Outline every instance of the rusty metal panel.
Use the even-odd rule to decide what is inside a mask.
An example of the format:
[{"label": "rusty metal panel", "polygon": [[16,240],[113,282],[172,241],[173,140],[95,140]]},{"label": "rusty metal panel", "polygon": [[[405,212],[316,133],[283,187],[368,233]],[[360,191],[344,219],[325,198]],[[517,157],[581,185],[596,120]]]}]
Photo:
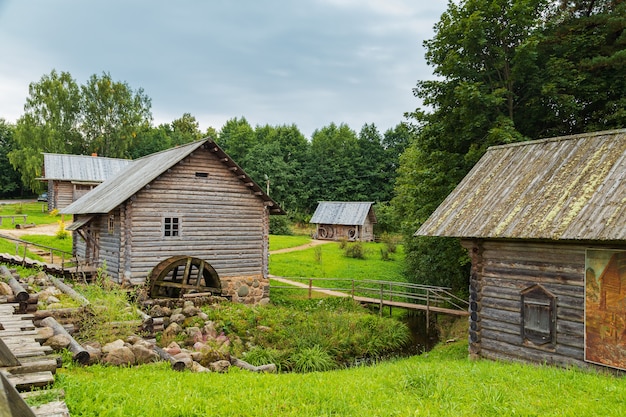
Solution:
[{"label": "rusty metal panel", "polygon": [[[364,225],[370,212],[373,202],[318,202],[318,205],[309,223],[316,224],[351,225]],[[372,213],[372,223],[376,223],[375,218]]]},{"label": "rusty metal panel", "polygon": [[555,138],[491,147],[456,188],[417,231],[416,235],[485,238],[507,238],[564,240],[626,240],[626,180],[626,130],[615,130]]}]

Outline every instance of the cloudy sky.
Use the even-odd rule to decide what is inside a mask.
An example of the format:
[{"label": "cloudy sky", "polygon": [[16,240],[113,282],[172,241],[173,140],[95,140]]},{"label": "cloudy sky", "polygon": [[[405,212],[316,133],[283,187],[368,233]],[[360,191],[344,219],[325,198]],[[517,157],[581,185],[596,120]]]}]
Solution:
[{"label": "cloudy sky", "polygon": [[211,126],[219,130],[228,119],[244,116],[252,125],[296,124],[308,138],[314,130],[332,123],[346,123],[357,133],[365,123],[375,123],[381,133],[403,121],[403,113],[419,106],[411,91],[417,80],[432,78],[432,69],[426,65],[422,43],[433,36],[432,28],[446,8],[447,0],[191,0],[176,2],[161,0],[116,0],[96,1],[74,0],[0,0],[0,117],[12,123],[22,114],[29,84],[54,70],[69,72],[79,84],[84,84],[92,74],[110,73],[113,80],[125,82],[134,90],[141,88],[151,98],[154,124],[168,123],[188,112],[197,118],[202,131]]}]

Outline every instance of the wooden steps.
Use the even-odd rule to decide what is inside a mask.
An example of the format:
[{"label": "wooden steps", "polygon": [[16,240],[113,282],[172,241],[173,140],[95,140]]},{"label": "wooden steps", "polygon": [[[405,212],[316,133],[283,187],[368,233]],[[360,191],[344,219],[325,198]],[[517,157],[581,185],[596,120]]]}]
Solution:
[{"label": "wooden steps", "polygon": [[24,401],[24,397],[46,393],[48,391],[31,391],[35,389],[53,386],[55,373],[60,364],[57,356],[50,354],[54,352],[51,347],[41,345],[42,339],[32,321],[34,317],[32,314],[13,314],[20,306],[15,303],[0,304],[0,371],[2,382],[0,386],[0,408],[9,407],[10,416],[68,417],[70,416],[66,404],[62,401],[54,401],[31,409]]}]

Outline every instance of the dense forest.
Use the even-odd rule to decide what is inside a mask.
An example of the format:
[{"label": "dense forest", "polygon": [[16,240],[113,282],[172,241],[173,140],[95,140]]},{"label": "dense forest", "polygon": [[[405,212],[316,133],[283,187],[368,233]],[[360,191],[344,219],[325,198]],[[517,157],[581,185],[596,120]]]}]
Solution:
[{"label": "dense forest", "polygon": [[291,222],[306,222],[319,200],[376,201],[379,231],[403,232],[407,255],[407,276],[414,282],[447,285],[463,292],[467,287],[467,257],[455,239],[413,238],[414,232],[479,159],[489,146],[561,135],[626,127],[626,2],[619,0],[465,0],[450,3],[435,27],[435,37],[424,42],[426,58],[436,78],[418,81],[413,91],[422,106],[414,110],[407,109],[404,122],[382,133],[372,124],[363,125],[358,132],[342,123],[320,127],[307,139],[295,125],[251,126],[244,117],[234,117],[220,127],[201,132],[196,117],[186,113],[170,123],[152,126],[151,101],[144,91],[113,80],[110,74],[93,75],[84,85],[78,85],[69,73],[52,71],[31,84],[23,114],[13,126],[0,118],[0,196],[7,197],[37,192],[42,185],[36,179],[41,174],[42,152],[89,154],[133,159],[210,135],[288,211]]}]

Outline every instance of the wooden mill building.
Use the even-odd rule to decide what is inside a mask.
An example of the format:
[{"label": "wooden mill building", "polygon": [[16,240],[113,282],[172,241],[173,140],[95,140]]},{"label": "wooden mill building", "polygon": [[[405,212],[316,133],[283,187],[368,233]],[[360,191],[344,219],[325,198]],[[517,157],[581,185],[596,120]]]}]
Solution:
[{"label": "wooden mill building", "polygon": [[324,240],[338,240],[342,239],[366,241],[374,241],[374,231],[373,229],[376,219],[373,208],[373,202],[319,202],[317,207],[310,221],[311,224],[316,224],[316,238]]},{"label": "wooden mill building", "polygon": [[416,235],[458,237],[472,259],[470,283],[470,354],[480,357],[586,367],[595,364],[626,370],[626,130],[616,130],[492,147],[421,227]]},{"label": "wooden mill building", "polygon": [[131,160],[93,156],[44,153],[44,160],[43,175],[39,180],[47,182],[48,204],[48,210],[65,208],[104,181],[113,176],[129,164]]},{"label": "wooden mill building", "polygon": [[281,208],[211,139],[205,139],[138,159],[124,169],[66,208],[61,213],[74,214],[74,223],[67,229],[75,231],[74,252],[94,268],[106,265],[106,271],[115,281],[143,284],[151,271],[162,261],[179,256],[201,259],[209,265],[223,292],[235,301],[255,303],[267,297],[269,292],[268,269],[269,214],[284,214]]}]

